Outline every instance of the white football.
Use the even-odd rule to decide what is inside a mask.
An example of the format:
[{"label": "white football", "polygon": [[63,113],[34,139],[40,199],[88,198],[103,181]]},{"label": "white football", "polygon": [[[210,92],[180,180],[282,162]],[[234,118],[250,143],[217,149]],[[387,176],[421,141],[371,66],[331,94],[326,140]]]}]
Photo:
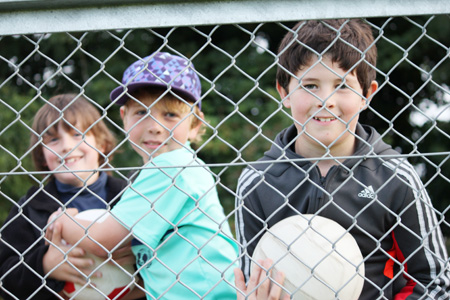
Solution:
[{"label": "white football", "polygon": [[272,278],[275,277],[276,272],[281,271],[285,273],[284,289],[292,295],[292,299],[299,299],[326,300],[330,299],[351,300],[357,300],[363,288],[365,271],[363,257],[354,237],[335,221],[320,216],[308,215],[299,215],[287,218],[277,223],[266,232],[257,244],[252,259],[252,270],[258,260],[269,258],[273,260]]},{"label": "white football", "polygon": [[[135,272],[133,265],[119,266],[113,263],[104,260],[91,254],[86,255],[94,259],[95,263],[93,272],[98,271],[102,273],[102,278],[91,277],[90,283],[86,282],[86,285],[75,284],[72,282],[66,282],[64,289],[64,293],[72,299],[83,300],[99,300],[112,299],[117,300],[122,298],[133,289],[134,285],[132,283],[134,279],[133,275]],[[81,212],[75,216],[76,219],[92,221],[93,222],[101,222],[105,220],[109,213],[106,209],[92,209]]]}]

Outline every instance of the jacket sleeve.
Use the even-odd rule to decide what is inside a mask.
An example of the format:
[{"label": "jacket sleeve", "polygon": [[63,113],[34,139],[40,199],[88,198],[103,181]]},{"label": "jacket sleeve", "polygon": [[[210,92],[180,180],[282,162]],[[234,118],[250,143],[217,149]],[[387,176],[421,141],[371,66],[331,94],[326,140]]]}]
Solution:
[{"label": "jacket sleeve", "polygon": [[261,203],[257,192],[254,187],[255,185],[255,181],[259,181],[261,178],[260,174],[255,170],[245,169],[239,178],[235,202],[236,211],[235,222],[236,237],[239,244],[239,249],[240,265],[247,282],[250,275],[251,259],[257,243],[263,234],[265,227],[265,218],[262,210],[259,208]]},{"label": "jacket sleeve", "polygon": [[44,278],[43,263],[42,265],[43,257],[48,248],[45,244],[39,230],[25,214],[26,207],[25,205],[24,210],[20,209],[15,204],[1,229],[0,240],[0,276],[1,282],[0,289],[2,296],[6,299],[37,299],[41,300],[52,299],[56,299],[55,294],[62,290],[64,286],[64,282]]},{"label": "jacket sleeve", "polygon": [[404,204],[401,210],[397,212],[400,221],[393,231],[394,241],[394,245],[397,245],[395,258],[401,265],[404,269],[403,275],[406,280],[406,284],[395,296],[394,300],[433,299],[450,299],[450,273],[448,263],[448,256],[443,237],[436,214],[428,195],[416,172],[411,167],[404,174],[406,179],[407,187]]}]

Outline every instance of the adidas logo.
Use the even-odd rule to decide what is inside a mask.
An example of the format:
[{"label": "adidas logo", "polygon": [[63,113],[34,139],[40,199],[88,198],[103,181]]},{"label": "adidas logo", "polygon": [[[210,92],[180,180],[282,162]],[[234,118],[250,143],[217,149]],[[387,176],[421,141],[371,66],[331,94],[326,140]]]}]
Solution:
[{"label": "adidas logo", "polygon": [[358,193],[358,197],[365,198],[374,199],[375,197],[375,193],[372,186],[368,186],[368,187],[364,189],[360,192]]}]

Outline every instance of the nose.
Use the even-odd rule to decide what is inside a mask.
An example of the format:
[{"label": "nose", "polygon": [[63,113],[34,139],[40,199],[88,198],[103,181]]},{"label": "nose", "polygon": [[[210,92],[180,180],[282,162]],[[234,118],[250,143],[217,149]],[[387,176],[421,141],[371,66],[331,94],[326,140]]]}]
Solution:
[{"label": "nose", "polygon": [[78,142],[73,138],[72,134],[64,131],[60,136],[61,141],[61,145],[62,153],[65,154],[69,153],[71,151],[76,147]]},{"label": "nose", "polygon": [[318,99],[317,103],[318,107],[323,108],[321,107],[332,108],[336,105],[336,100],[335,100],[337,92],[337,89],[325,89],[321,91],[323,92],[317,94]]},{"label": "nose", "polygon": [[160,134],[164,129],[160,121],[152,115],[149,115],[146,120],[146,124],[147,130],[151,133],[156,134]]}]

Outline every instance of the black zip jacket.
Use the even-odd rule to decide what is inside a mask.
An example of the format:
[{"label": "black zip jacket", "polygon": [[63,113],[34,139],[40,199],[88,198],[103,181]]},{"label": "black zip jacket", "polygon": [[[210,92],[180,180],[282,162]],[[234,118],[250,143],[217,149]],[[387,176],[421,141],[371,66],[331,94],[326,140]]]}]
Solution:
[{"label": "black zip jacket", "polygon": [[[44,279],[43,258],[48,249],[44,239],[47,221],[51,214],[64,205],[58,199],[55,181],[53,180],[42,189],[35,187],[30,188],[25,196],[20,199],[18,203],[14,205],[0,231],[0,293],[6,299],[34,299],[38,300],[61,299],[55,295],[64,289],[65,282],[58,281],[48,278]],[[108,176],[106,186],[108,193],[106,201],[112,205],[116,203],[127,184],[125,180]]]},{"label": "black zip jacket", "polygon": [[450,299],[449,288],[450,278],[447,254],[442,235],[429,197],[413,167],[395,151],[381,140],[381,136],[371,127],[358,124],[356,132],[357,140],[354,156],[340,164],[332,167],[325,177],[321,176],[319,169],[309,161],[294,152],[294,140],[297,134],[296,128],[292,126],[282,131],[276,138],[275,143],[258,162],[250,165],[243,171],[238,183],[236,202],[236,234],[241,246],[241,267],[248,280],[251,258],[257,243],[265,231],[265,223],[269,228],[282,219],[297,214],[316,214],[336,221],[350,232],[356,240],[364,257],[366,279],[360,299],[368,300],[381,299]]}]

